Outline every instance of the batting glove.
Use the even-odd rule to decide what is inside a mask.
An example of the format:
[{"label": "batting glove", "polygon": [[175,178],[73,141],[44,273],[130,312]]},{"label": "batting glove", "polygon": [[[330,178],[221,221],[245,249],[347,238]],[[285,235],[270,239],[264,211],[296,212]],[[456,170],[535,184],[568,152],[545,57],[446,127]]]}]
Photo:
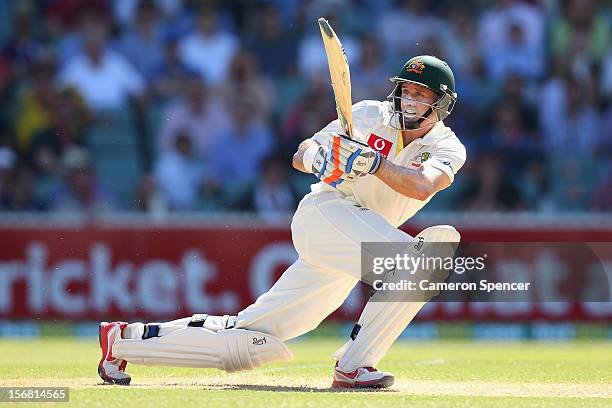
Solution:
[{"label": "batting glove", "polygon": [[329,145],[329,149],[331,153],[331,163],[343,172],[352,177],[361,177],[370,174],[374,174],[379,168],[382,158],[380,154],[365,144],[351,139],[343,135],[334,135],[330,140]]},{"label": "batting glove", "polygon": [[313,146],[305,154],[304,159],[304,164],[307,169],[310,167],[311,172],[320,180],[333,187],[335,187],[345,181],[354,181],[354,177],[346,174],[340,170],[330,161],[327,147],[322,145],[317,146]]}]

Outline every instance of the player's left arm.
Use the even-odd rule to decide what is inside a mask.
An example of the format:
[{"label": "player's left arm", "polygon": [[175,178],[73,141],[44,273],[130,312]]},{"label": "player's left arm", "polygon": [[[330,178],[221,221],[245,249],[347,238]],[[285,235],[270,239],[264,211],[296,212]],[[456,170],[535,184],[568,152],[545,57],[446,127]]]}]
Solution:
[{"label": "player's left arm", "polygon": [[434,155],[417,168],[409,168],[395,164],[388,160],[383,159],[378,169],[374,174],[378,178],[394,190],[401,194],[418,200],[425,201],[434,194],[448,187],[454,180],[454,176],[464,163],[466,158],[465,148],[460,144],[457,146],[439,149]]},{"label": "player's left arm", "polygon": [[444,189],[450,185],[451,181],[446,173],[434,167],[424,165],[416,169],[412,169],[397,165],[388,160],[383,159],[379,168],[374,175],[394,190],[402,195],[419,200],[424,201],[434,194]]}]

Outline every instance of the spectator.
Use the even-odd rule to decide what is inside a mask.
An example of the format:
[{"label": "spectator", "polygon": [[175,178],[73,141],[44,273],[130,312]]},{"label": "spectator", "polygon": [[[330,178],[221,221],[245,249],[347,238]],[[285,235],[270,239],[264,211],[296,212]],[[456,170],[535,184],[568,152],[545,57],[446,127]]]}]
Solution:
[{"label": "spectator", "polygon": [[[173,210],[229,209],[231,204],[265,213],[280,213],[289,202],[284,171],[276,160],[262,162],[272,149],[289,158],[299,143],[336,118],[324,50],[315,17],[326,16],[343,41],[352,69],[353,100],[386,98],[392,85],[386,81],[411,54],[433,53],[448,61],[454,70],[459,102],[446,122],[477,157],[478,167],[460,177],[468,189],[455,188],[469,210],[498,211],[530,209],[538,211],[610,210],[607,191],[610,177],[599,168],[612,157],[612,54],[609,12],[595,0],[505,0],[466,2],[412,0],[283,2],[279,0],[230,4],[189,0],[69,0],[0,2],[0,69],[0,207],[34,212],[42,208],[74,208],[81,212],[116,207],[106,193],[91,170],[98,162],[87,163],[82,171],[71,171],[76,156],[89,156],[82,146],[91,144],[101,165],[116,163],[105,155],[115,155],[114,147],[126,149],[126,160],[135,156],[147,175],[133,184],[141,205],[152,214]],[[202,177],[184,206],[179,196],[171,204],[156,182],[157,171],[176,175],[181,164],[189,170],[188,163],[202,167]],[[293,184],[313,182],[310,174],[292,173]],[[158,142],[158,159],[153,161],[150,143]],[[114,186],[124,194],[128,178]],[[135,143],[120,138],[128,133]],[[110,128],[116,137],[105,138]],[[501,174],[476,174],[484,170]]]},{"label": "spectator", "polygon": [[310,87],[305,94],[290,107],[281,124],[281,148],[285,155],[289,155],[294,152],[301,141],[312,136],[331,121],[337,118],[337,114],[328,82],[322,79],[310,83]]},{"label": "spectator", "polygon": [[149,2],[159,10],[163,14],[164,18],[169,18],[180,13],[185,7],[185,0],[112,0],[112,10],[115,22],[123,26],[129,26],[134,24],[134,20],[138,18],[139,7],[144,2]]},{"label": "spectator", "polygon": [[106,212],[117,209],[114,198],[106,190],[101,184],[97,178],[92,168],[89,153],[84,149],[80,147],[72,147],[66,150],[62,157],[62,167],[64,178],[61,188],[50,199],[50,203],[52,210],[66,213],[82,213],[93,214],[102,212]]},{"label": "spectator", "polygon": [[522,25],[516,21],[512,21],[509,26],[508,42],[495,47],[494,49],[488,50],[485,60],[489,76],[493,80],[502,81],[512,74],[531,80],[536,80],[542,77],[545,67],[545,63],[544,52],[535,45],[528,42]]},{"label": "spectator", "polygon": [[158,13],[154,3],[150,0],[139,1],[136,18],[134,25],[127,27],[122,39],[122,50],[133,66],[150,82],[163,64],[164,56],[162,24],[159,20]]},{"label": "spectator", "polygon": [[26,153],[27,160],[40,175],[59,175],[61,158],[66,150],[74,146],[83,146],[85,141],[85,133],[90,121],[90,116],[83,102],[76,91],[72,89],[64,89],[53,94],[54,105],[51,109],[49,126],[37,133],[34,138],[30,147]]},{"label": "spectator", "polygon": [[234,104],[231,123],[232,127],[221,134],[214,145],[211,161],[211,175],[219,186],[227,191],[234,188],[239,189],[245,185],[257,179],[263,159],[268,155],[273,148],[274,135],[268,125],[253,114],[253,106],[246,102]]},{"label": "spectator", "polygon": [[[446,60],[453,69],[459,92],[462,96],[471,90],[467,84],[476,70],[476,65],[480,60],[480,55],[478,47],[473,46],[477,43],[477,27],[475,19],[470,10],[459,3],[450,7],[447,13],[448,21],[450,24],[448,36],[444,38],[443,47]],[[461,98],[465,101],[464,97]]]},{"label": "spectator", "polygon": [[[610,22],[601,14],[596,14],[596,6],[594,0],[567,0],[565,4],[563,16],[552,22],[551,35],[551,50],[556,63],[570,63],[578,70],[585,70],[580,65],[590,66],[600,63],[610,44]],[[589,73],[583,71],[583,75]]]},{"label": "spectator", "polygon": [[267,5],[260,11],[260,18],[256,20],[257,26],[253,29],[253,33],[247,39],[247,49],[251,50],[257,57],[263,71],[270,76],[276,78],[295,70],[297,41],[294,30],[283,30],[278,9],[273,5]]},{"label": "spectator", "polygon": [[540,100],[541,85],[533,86],[518,75],[512,74],[506,78],[502,84],[502,88],[498,90],[497,103],[513,103],[519,110],[524,123],[525,130],[530,133],[538,132],[538,107]]},{"label": "spectator", "polygon": [[204,166],[200,160],[195,156],[191,140],[184,132],[179,132],[175,140],[174,150],[164,151],[155,166],[154,171],[154,180],[156,185],[160,191],[162,197],[168,208],[172,210],[196,210],[200,193],[204,180]]},{"label": "spectator", "polygon": [[55,0],[51,2],[46,2],[45,14],[54,16],[64,28],[73,29],[82,23],[85,17],[90,23],[101,18],[106,20],[109,13],[109,4],[108,0],[90,0],[86,1],[78,0]]},{"label": "spectator", "polygon": [[480,19],[478,32],[480,51],[487,68],[487,73],[492,80],[502,81],[509,75],[513,73],[527,79],[535,80],[541,78],[545,72],[546,64],[545,38],[544,34],[545,22],[540,9],[526,2],[515,0],[498,0],[496,5],[485,12]]},{"label": "spectator", "polygon": [[[320,31],[317,25],[316,30],[309,30],[310,33],[302,37],[298,44],[298,73],[310,79],[317,77],[329,78],[329,72],[325,49],[321,39]],[[359,41],[355,38],[349,35],[342,35],[342,44],[344,49],[350,66],[355,66],[359,61],[361,57],[361,47]],[[335,31],[340,32],[341,28],[338,20],[335,15],[328,15],[328,19]]]},{"label": "spectator", "polygon": [[20,151],[24,152],[28,150],[33,139],[36,134],[50,125],[51,117],[51,112],[55,103],[54,96],[53,78],[55,73],[55,69],[52,61],[41,61],[32,67],[31,72],[31,80],[25,83],[20,92],[17,99],[16,108],[15,128],[18,146]]},{"label": "spectator", "polygon": [[277,103],[276,94],[276,90],[273,84],[267,77],[260,75],[257,61],[251,53],[245,50],[241,50],[235,56],[231,65],[227,83],[223,88],[225,94],[225,98],[230,104],[239,103],[240,100],[247,100],[254,109],[253,114],[264,120],[269,119],[273,110]]},{"label": "spectator", "polygon": [[35,38],[34,10],[28,7],[22,7],[15,10],[12,22],[12,36],[1,46],[2,53],[10,62],[12,73],[15,79],[24,79],[29,73],[29,66],[40,58],[43,52],[42,44]]},{"label": "spectator", "polygon": [[162,60],[162,64],[158,67],[157,71],[153,73],[152,92],[154,96],[162,100],[166,101],[180,94],[182,87],[187,79],[196,75],[196,72],[186,67],[181,60],[178,54],[178,45],[176,39],[170,38],[165,40],[164,49],[164,57]]},{"label": "spectator", "polygon": [[540,99],[539,121],[544,137],[545,149],[551,158],[557,155],[573,155],[580,154],[592,157],[602,141],[601,136],[603,130],[601,117],[596,105],[596,91],[593,79],[582,81],[577,81],[569,77],[556,77],[549,80],[542,89]]},{"label": "spectator", "polygon": [[589,160],[585,160],[581,157],[571,156],[565,156],[551,162],[553,168],[552,183],[552,190],[554,197],[554,205],[553,210],[559,212],[569,212],[584,211],[589,207],[592,200],[593,192],[595,184],[595,175],[593,172],[593,162]]},{"label": "spectator", "polygon": [[94,111],[118,111],[126,107],[131,98],[142,96],[145,90],[145,85],[142,77],[123,56],[111,50],[107,45],[107,28],[100,22],[89,26],[84,34],[85,48],[83,52],[67,61],[66,66],[60,75],[60,82],[67,86],[73,86],[78,90],[88,107]]},{"label": "spectator", "polygon": [[475,211],[482,212],[519,210],[524,208],[523,200],[518,189],[514,183],[512,178],[507,176],[502,170],[499,153],[492,151],[479,156],[478,169],[471,167],[465,187],[459,194],[457,201],[458,207],[464,211]]},{"label": "spectator", "polygon": [[390,58],[396,64],[406,60],[408,56],[421,54],[420,49],[420,45],[426,38],[439,37],[445,37],[447,28],[445,23],[439,18],[426,10],[426,2],[423,0],[400,0],[397,7],[390,7],[385,10],[377,23],[377,33],[379,38]]},{"label": "spectator", "polygon": [[527,164],[527,168],[517,181],[521,196],[524,197],[525,204],[527,209],[540,212],[548,212],[556,210],[554,200],[551,194],[551,181],[546,161],[541,161],[533,161]]},{"label": "spectator", "polygon": [[480,149],[490,150],[491,149],[504,152],[504,158],[502,167],[504,172],[511,175],[516,178],[526,170],[528,164],[537,161],[542,160],[542,152],[539,138],[534,134],[530,134],[525,127],[525,118],[522,113],[519,105],[511,99],[503,100],[495,109],[492,128]]},{"label": "spectator", "polygon": [[260,217],[271,221],[288,217],[295,209],[298,199],[297,195],[290,185],[287,172],[288,165],[281,157],[271,156],[264,161],[262,165],[262,169],[260,177],[256,180],[252,189],[246,194],[238,205],[238,209],[246,211],[255,211]]},{"label": "spectator", "polygon": [[217,28],[217,16],[214,11],[202,7],[198,19],[197,29],[182,40],[179,44],[179,54],[184,64],[191,69],[199,73],[207,84],[211,86],[220,85],[226,78],[232,59],[238,48],[238,42],[234,35],[222,31]]},{"label": "spectator", "polygon": [[111,22],[108,12],[108,1],[102,0],[93,0],[85,2],[80,0],[57,0],[50,3],[46,9],[45,20],[48,38],[56,54],[56,58],[59,66],[65,66],[66,62],[76,57],[83,52],[85,40],[90,27],[100,25],[110,26]]},{"label": "spectator", "polygon": [[353,100],[357,101],[365,99],[384,100],[391,91],[392,88],[389,82],[384,81],[384,78],[391,76],[386,70],[382,62],[381,49],[381,45],[374,36],[366,36],[362,42],[362,52],[360,61],[351,72],[352,90],[352,94]]},{"label": "spectator", "polygon": [[15,169],[11,176],[12,181],[6,195],[2,197],[2,203],[0,203],[0,208],[10,211],[19,212],[37,212],[45,209],[44,204],[35,197],[35,173],[29,167],[22,165]]},{"label": "spectator", "polygon": [[182,95],[179,99],[171,103],[162,115],[163,121],[160,136],[160,151],[170,151],[174,149],[176,138],[179,132],[184,132],[190,139],[196,156],[202,159],[207,160],[211,154],[211,146],[215,144],[220,134],[227,130],[230,125],[230,118],[224,99],[214,96],[198,76],[192,76],[183,83]]}]

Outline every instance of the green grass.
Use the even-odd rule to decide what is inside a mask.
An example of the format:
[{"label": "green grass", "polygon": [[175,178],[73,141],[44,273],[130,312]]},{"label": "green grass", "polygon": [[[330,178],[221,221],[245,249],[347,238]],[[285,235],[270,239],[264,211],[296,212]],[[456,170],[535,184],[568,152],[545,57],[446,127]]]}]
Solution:
[{"label": "green grass", "polygon": [[102,386],[96,371],[99,354],[97,341],[60,337],[29,340],[0,339],[0,386],[70,386],[70,406],[96,407],[121,406],[136,403],[141,406],[174,407],[194,406],[225,407],[311,406],[317,408],[362,406],[369,403],[376,406],[471,407],[510,406],[514,408],[528,406],[579,406],[583,407],[612,406],[612,343],[604,341],[595,342],[539,343],[526,342],[510,343],[461,341],[398,342],[378,368],[395,373],[397,383],[391,390],[380,392],[339,392],[330,390],[332,363],[330,356],[343,340],[332,338],[315,338],[289,343],[295,354],[294,361],[248,372],[229,374],[214,370],[159,367],[127,366],[133,378],[131,387]]}]

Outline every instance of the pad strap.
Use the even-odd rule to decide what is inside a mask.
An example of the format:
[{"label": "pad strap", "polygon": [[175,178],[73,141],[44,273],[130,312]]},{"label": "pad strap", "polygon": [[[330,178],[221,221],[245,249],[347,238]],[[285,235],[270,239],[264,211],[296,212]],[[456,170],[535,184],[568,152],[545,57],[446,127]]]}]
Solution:
[{"label": "pad strap", "polygon": [[205,328],[216,332],[223,329],[229,329],[234,328],[235,324],[236,316],[225,315],[221,316],[217,316],[205,314],[194,314],[191,320],[188,324],[189,327],[194,327]]},{"label": "pad strap", "polygon": [[142,337],[143,340],[148,339],[154,337],[159,337],[160,325],[161,324],[155,323],[149,323],[144,325],[144,329]]}]

